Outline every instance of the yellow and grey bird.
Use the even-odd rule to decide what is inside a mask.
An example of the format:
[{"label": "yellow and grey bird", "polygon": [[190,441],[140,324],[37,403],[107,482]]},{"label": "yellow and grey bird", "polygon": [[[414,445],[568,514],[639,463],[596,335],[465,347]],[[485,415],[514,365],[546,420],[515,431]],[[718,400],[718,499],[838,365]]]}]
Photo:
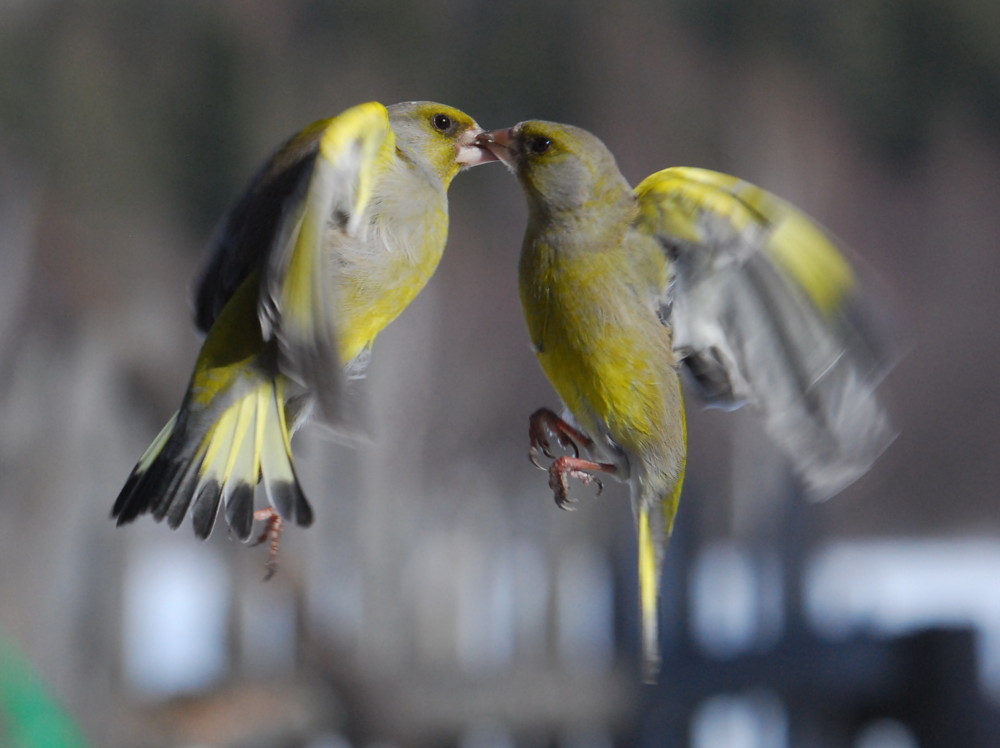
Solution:
[{"label": "yellow and grey bird", "polygon": [[[231,532],[244,542],[251,537],[254,518],[266,519],[274,541],[283,520],[309,526],[314,515],[296,476],[290,442],[293,431],[316,409],[324,422],[335,428],[345,421],[344,379],[361,371],[376,335],[412,301],[435,271],[445,246],[448,224],[447,188],[460,169],[497,159],[475,141],[482,130],[467,113],[433,102],[406,102],[387,107],[371,101],[315,123],[287,141],[257,172],[243,195],[221,222],[195,295],[196,325],[207,334],[181,406],[139,461],[114,504],[112,515],[120,526],[146,512],[176,528],[190,511],[196,536],[209,536],[221,505]],[[264,508],[254,513],[257,494]]]},{"label": "yellow and grey bird", "polygon": [[[768,432],[787,455],[813,497],[830,497],[864,473],[895,436],[874,389],[891,362],[864,309],[858,276],[826,232],[788,203],[735,177],[698,168],[677,167],[655,172],[633,189],[621,174],[611,153],[596,136],[570,125],[527,120],[510,129],[487,132],[479,139],[515,172],[527,198],[528,219],[519,266],[520,295],[534,352],[570,415],[561,417],[545,407],[530,416],[530,454],[536,465],[539,451],[552,459],[548,479],[558,505],[568,508],[570,477],[589,484],[605,473],[629,484],[637,532],[644,679],[654,680],[659,670],[658,617],[659,580],[665,546],[674,523],[686,465],[687,438],[680,372],[683,363],[709,404],[731,408],[750,402],[761,411]],[[554,457],[551,438],[568,452]]]}]

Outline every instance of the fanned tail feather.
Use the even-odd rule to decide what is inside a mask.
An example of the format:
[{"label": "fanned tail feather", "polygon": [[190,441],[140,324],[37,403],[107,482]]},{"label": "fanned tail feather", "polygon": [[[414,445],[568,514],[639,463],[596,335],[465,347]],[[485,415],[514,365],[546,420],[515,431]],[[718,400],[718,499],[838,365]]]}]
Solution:
[{"label": "fanned tail feather", "polygon": [[313,513],[299,483],[292,460],[289,430],[285,415],[283,388],[280,381],[265,381],[245,392],[217,415],[193,414],[183,408],[170,420],[139,461],[114,504],[112,515],[120,526],[148,512],[158,521],[165,519],[171,528],[177,528],[190,509],[195,534],[202,539],[210,534],[221,506],[225,506],[225,518],[230,529],[240,540],[247,541],[252,533],[255,494],[258,485],[262,485],[266,500],[283,520],[306,526],[312,523]]}]

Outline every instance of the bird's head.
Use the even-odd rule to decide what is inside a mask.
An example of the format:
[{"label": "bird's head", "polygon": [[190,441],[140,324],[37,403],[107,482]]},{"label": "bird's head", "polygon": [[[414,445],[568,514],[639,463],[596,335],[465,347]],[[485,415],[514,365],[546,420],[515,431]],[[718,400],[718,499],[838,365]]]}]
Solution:
[{"label": "bird's head", "polygon": [[398,103],[388,107],[391,126],[396,138],[397,147],[406,155],[427,165],[442,178],[446,186],[461,169],[497,160],[496,156],[487,148],[476,141],[484,131],[469,115],[453,107],[433,102],[420,101]]},{"label": "bird's head", "polygon": [[631,188],[621,174],[611,153],[597,137],[582,129],[569,125],[530,119],[511,128],[485,132],[478,137],[478,142],[489,150],[516,174],[525,191],[530,207],[551,214],[572,211],[584,211],[612,202],[631,201]]}]

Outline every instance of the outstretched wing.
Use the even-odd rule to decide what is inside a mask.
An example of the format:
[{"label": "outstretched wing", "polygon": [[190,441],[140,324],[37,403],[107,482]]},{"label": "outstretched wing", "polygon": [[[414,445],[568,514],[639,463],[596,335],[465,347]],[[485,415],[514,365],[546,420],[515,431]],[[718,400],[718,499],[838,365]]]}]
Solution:
[{"label": "outstretched wing", "polygon": [[335,291],[336,260],[329,248],[337,243],[337,233],[355,238],[363,231],[377,165],[394,153],[395,143],[385,106],[372,102],[353,107],[334,118],[317,122],[288,141],[257,173],[246,192],[222,222],[214,240],[214,251],[198,284],[195,299],[196,323],[206,332],[236,290],[253,272],[260,272],[259,319],[264,340],[277,340],[280,371],[316,393],[324,418],[332,424],[340,420],[344,362],[339,359],[336,330]]},{"label": "outstretched wing", "polygon": [[872,314],[857,274],[827,234],[799,210],[763,190],[734,177],[702,169],[675,167],[652,174],[635,189],[641,212],[636,227],[656,237],[671,259],[671,285],[665,299],[674,331],[674,347],[710,404],[729,408],[752,402],[763,414],[767,431],[793,462],[814,499],[830,497],[861,476],[895,436],[874,389],[893,362],[880,314]]}]

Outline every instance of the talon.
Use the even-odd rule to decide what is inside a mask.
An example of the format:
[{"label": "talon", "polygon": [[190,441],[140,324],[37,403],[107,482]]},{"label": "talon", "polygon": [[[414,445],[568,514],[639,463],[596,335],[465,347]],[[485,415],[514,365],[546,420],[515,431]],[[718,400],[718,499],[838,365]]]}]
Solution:
[{"label": "talon", "polygon": [[559,509],[571,512],[576,510],[576,506],[574,506],[576,500],[567,496],[565,497],[556,497],[555,502]]},{"label": "talon", "polygon": [[615,473],[617,469],[615,465],[587,460],[576,457],[563,456],[556,459],[549,468],[549,486],[553,491],[555,503],[563,510],[572,510],[575,500],[569,497],[569,489],[568,484],[569,478],[574,478],[586,485],[596,482],[599,496],[603,490],[603,483],[593,472]]},{"label": "talon", "polygon": [[569,496],[568,478],[569,470],[564,468],[561,459],[557,459],[549,468],[549,485],[553,492],[554,499],[557,506],[561,509],[567,511],[572,511],[576,509],[572,505],[576,501]]},{"label": "talon", "polygon": [[580,454],[579,448],[576,442],[571,438],[560,432],[557,435],[557,440],[561,447],[571,449],[575,458],[579,458]]},{"label": "talon", "polygon": [[536,454],[540,451],[545,456],[550,459],[555,459],[555,455],[553,455],[550,449],[550,444],[547,439],[540,439],[537,443],[533,444],[531,448]]},{"label": "talon", "polygon": [[530,449],[529,454],[533,463],[538,465],[537,456],[539,451],[550,460],[558,459],[552,451],[549,434],[554,436],[558,445],[563,449],[572,450],[573,456],[577,458],[581,455],[579,444],[584,444],[587,448],[592,443],[590,439],[572,427],[547,408],[541,408],[533,413],[529,418],[529,439]]},{"label": "talon", "polygon": [[539,451],[550,459],[555,459],[550,450],[550,446],[544,423],[533,415],[529,420],[529,456],[531,460],[536,466],[541,467],[537,460],[537,455]]}]

